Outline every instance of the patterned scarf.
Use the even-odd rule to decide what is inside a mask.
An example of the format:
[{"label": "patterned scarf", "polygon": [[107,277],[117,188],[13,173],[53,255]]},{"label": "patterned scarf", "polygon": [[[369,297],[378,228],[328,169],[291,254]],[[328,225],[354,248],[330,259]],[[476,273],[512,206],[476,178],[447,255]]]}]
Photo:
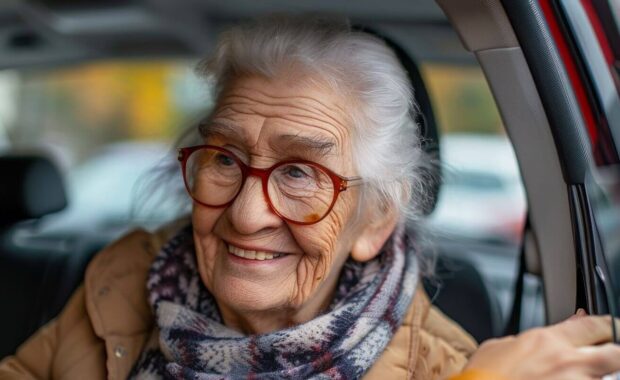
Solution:
[{"label": "patterned scarf", "polygon": [[311,321],[286,329],[266,334],[246,336],[224,326],[215,301],[200,279],[196,264],[192,230],[190,226],[183,229],[163,247],[153,263],[148,278],[149,301],[156,317],[157,326],[131,373],[129,378],[168,379],[359,379],[373,364],[384,350],[402,321],[413,297],[418,279],[418,267],[411,243],[405,235],[403,226],[397,229],[376,258],[366,263],[358,263],[348,259],[342,270],[334,297],[328,310]]}]

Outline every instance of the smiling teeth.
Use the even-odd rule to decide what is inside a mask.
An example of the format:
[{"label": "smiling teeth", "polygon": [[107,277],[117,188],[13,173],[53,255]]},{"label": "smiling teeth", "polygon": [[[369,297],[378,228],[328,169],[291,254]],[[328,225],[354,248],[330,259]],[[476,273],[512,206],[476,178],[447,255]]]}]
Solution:
[{"label": "smiling teeth", "polygon": [[228,244],[228,249],[230,253],[236,256],[252,260],[259,260],[261,261],[266,260],[270,260],[281,256],[284,254],[276,254],[268,252],[248,250],[242,249]]}]

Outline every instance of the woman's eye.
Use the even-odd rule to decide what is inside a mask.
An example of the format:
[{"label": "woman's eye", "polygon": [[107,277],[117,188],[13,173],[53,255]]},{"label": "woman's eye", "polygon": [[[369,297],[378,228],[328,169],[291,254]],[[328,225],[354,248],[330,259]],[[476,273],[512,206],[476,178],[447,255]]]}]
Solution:
[{"label": "woman's eye", "polygon": [[226,155],[222,154],[218,154],[216,157],[216,162],[217,160],[218,164],[225,166],[230,166],[235,164],[235,161],[230,157]]},{"label": "woman's eye", "polygon": [[296,166],[288,166],[285,173],[290,177],[297,179],[302,179],[308,177],[308,174],[302,169]]}]

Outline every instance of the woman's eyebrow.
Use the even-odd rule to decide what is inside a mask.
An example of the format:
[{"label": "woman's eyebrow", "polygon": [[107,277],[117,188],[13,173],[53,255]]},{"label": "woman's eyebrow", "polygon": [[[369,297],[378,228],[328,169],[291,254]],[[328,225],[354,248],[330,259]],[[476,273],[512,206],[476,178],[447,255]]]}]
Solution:
[{"label": "woman's eyebrow", "polygon": [[[317,154],[328,155],[335,154],[334,149],[337,145],[332,139],[322,136],[306,136],[299,134],[284,134],[276,137],[273,145],[283,150],[296,150],[311,151]],[[230,139],[236,140],[243,143],[247,143],[247,135],[245,130],[225,123],[210,121],[205,121],[199,125],[199,132],[203,137],[207,137],[215,135],[223,136]]]},{"label": "woman's eyebrow", "polygon": [[298,134],[285,134],[277,137],[276,140],[276,144],[280,147],[285,147],[287,150],[292,149],[301,149],[307,151],[314,151],[321,154],[326,155],[335,154],[334,149],[337,145],[333,140],[322,136],[305,136]]},{"label": "woman's eyebrow", "polygon": [[222,136],[243,142],[247,142],[247,137],[245,131],[241,128],[237,128],[231,125],[225,123],[210,121],[204,121],[199,124],[199,131],[202,137],[204,138],[215,135],[218,135]]}]

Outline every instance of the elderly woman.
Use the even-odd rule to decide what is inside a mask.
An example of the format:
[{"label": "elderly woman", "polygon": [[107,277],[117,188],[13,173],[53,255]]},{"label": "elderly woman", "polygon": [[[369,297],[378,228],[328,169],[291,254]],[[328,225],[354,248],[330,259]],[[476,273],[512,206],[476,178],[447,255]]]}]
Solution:
[{"label": "elderly woman", "polygon": [[270,18],[231,30],[221,37],[213,59],[201,67],[215,79],[216,106],[199,128],[201,143],[178,150],[186,188],[193,201],[191,223],[150,234],[141,230],[130,234],[101,252],[88,267],[84,285],[76,292],[60,316],[38,332],[11,357],[0,363],[0,377],[64,378],[177,378],[210,379],[233,378],[438,379],[461,373],[458,378],[529,379],[590,379],[620,369],[620,350],[612,345],[583,348],[610,340],[610,320],[600,317],[578,316],[564,323],[484,344],[474,355],[475,343],[466,333],[431,306],[419,283],[420,267],[416,254],[415,237],[408,234],[404,222],[417,218],[424,202],[426,185],[419,175],[426,162],[412,115],[414,101],[407,75],[391,50],[379,38],[351,30],[345,22],[315,18]]}]

